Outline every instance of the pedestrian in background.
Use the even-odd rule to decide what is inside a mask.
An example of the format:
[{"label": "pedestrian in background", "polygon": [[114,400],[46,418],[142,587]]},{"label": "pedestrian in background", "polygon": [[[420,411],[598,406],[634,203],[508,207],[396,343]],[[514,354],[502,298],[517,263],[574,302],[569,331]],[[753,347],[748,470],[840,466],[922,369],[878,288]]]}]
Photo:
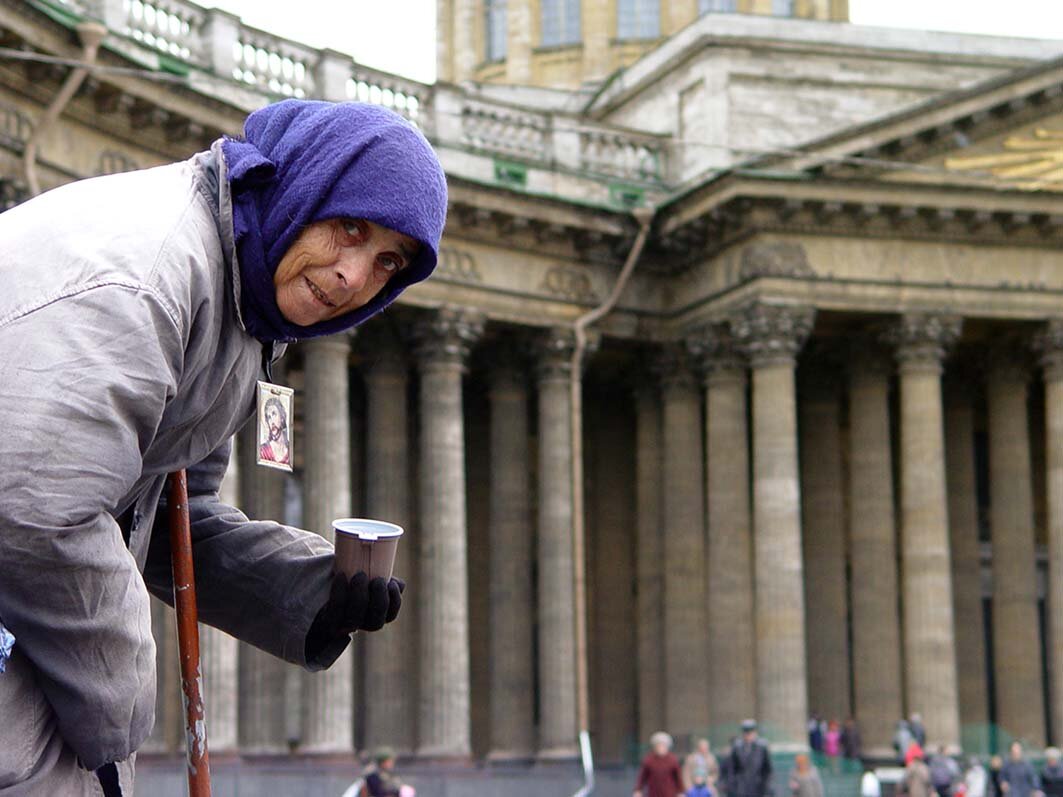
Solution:
[{"label": "pedestrian in background", "polygon": [[1031,797],[1042,789],[1040,779],[1031,763],[1025,758],[1022,744],[1015,740],[1009,748],[1009,758],[1003,765],[1000,772],[1000,783],[1001,793],[1009,797]]},{"label": "pedestrian in background", "polygon": [[1045,750],[1046,761],[1041,773],[1041,789],[1046,797],[1063,797],[1063,763],[1061,763],[1061,753],[1059,749],[1054,747],[1050,747]]},{"label": "pedestrian in background", "polygon": [[789,776],[789,785],[791,797],[824,797],[823,785],[817,768],[811,764],[808,755],[800,754],[795,757],[795,764]]},{"label": "pedestrian in background", "polygon": [[650,741],[650,751],[643,760],[638,774],[634,793],[635,797],[682,797],[684,790],[682,784],[679,761],[671,751],[673,744],[672,737],[663,731],[652,734]]},{"label": "pedestrian in background", "polygon": [[908,751],[905,774],[900,786],[901,794],[907,797],[931,797],[933,793],[929,769],[925,762],[922,748],[913,741]]},{"label": "pedestrian in background", "polygon": [[729,797],[766,797],[773,794],[772,767],[769,750],[765,742],[759,738],[756,720],[748,719],[741,724],[742,738],[736,742],[728,758],[728,772],[727,789]]},{"label": "pedestrian in background", "polygon": [[926,731],[921,714],[917,713],[912,713],[909,719],[909,727],[913,738],[925,751],[926,747]]},{"label": "pedestrian in background", "polygon": [[958,765],[952,757],[948,756],[945,747],[941,745],[935,755],[931,757],[929,764],[932,784],[939,797],[952,797],[954,787],[961,780],[961,774]]},{"label": "pedestrian in background", "polygon": [[684,788],[689,792],[696,782],[696,778],[701,775],[707,787],[714,790],[719,774],[719,763],[711,751],[711,745],[707,739],[702,738],[697,740],[694,750],[685,758],[682,775]]},{"label": "pedestrian in background", "polygon": [[859,726],[855,718],[851,717],[846,719],[843,727],[841,740],[843,756],[849,760],[859,760],[862,756],[862,738]]},{"label": "pedestrian in background", "polygon": [[977,757],[973,756],[969,760],[967,769],[964,778],[966,793],[966,797],[987,797],[988,791],[990,787],[988,774],[985,768]]},{"label": "pedestrian in background", "polygon": [[897,724],[893,741],[894,748],[898,759],[907,762],[906,757],[913,740],[910,728],[907,720],[901,719]]}]

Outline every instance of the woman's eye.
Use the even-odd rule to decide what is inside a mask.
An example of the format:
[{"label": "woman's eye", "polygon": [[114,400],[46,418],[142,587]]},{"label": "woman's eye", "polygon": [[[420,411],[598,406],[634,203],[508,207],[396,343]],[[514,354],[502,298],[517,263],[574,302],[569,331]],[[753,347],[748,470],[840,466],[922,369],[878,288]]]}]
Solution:
[{"label": "woman's eye", "polygon": [[389,256],[385,256],[378,259],[379,264],[389,273],[393,273],[401,268],[402,262],[397,258]]},{"label": "woman's eye", "polygon": [[364,237],[365,234],[364,225],[360,222],[356,220],[347,220],[342,222],[343,229],[349,236],[357,238]]}]

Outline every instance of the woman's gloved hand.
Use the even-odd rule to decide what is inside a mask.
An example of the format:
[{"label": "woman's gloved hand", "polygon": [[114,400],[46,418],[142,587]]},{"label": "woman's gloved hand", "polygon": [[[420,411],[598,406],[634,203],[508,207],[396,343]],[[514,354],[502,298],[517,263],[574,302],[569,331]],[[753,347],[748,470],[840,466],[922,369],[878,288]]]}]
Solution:
[{"label": "woman's gloved hand", "polygon": [[316,654],[339,638],[350,634],[357,630],[376,631],[395,620],[400,610],[405,583],[401,578],[391,578],[389,582],[380,577],[370,581],[364,572],[359,572],[349,580],[342,574],[338,573],[334,576],[328,600],[317,614],[307,635],[306,646],[307,660],[316,658]]}]

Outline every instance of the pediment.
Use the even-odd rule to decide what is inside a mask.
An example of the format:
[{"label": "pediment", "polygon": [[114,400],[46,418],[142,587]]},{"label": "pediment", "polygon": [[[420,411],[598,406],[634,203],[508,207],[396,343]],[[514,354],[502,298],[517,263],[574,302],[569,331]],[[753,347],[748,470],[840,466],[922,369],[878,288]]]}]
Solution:
[{"label": "pediment", "polygon": [[756,169],[791,170],[822,176],[953,186],[969,186],[994,190],[1063,191],[1063,57],[1040,63],[959,91],[949,93],[871,122],[801,146],[801,155],[762,160],[751,165]]}]

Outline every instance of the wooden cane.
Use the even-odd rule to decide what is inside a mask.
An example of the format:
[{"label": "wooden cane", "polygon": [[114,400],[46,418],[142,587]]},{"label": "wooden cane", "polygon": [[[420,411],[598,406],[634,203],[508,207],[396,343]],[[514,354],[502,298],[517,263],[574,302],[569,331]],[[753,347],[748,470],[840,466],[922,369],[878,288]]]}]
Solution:
[{"label": "wooden cane", "polygon": [[210,797],[211,791],[204,707],[202,699],[197,607],[195,590],[186,471],[182,469],[171,474],[168,504],[173,581],[181,673],[182,693],[186,719],[186,754],[189,789],[189,797]]}]

